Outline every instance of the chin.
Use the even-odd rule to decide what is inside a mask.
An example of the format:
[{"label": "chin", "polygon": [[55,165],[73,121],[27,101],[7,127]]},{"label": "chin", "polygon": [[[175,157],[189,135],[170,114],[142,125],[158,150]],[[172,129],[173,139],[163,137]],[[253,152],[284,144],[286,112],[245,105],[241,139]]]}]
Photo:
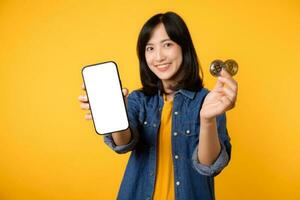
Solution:
[{"label": "chin", "polygon": [[160,80],[168,80],[173,76],[169,75],[161,75],[157,76]]}]

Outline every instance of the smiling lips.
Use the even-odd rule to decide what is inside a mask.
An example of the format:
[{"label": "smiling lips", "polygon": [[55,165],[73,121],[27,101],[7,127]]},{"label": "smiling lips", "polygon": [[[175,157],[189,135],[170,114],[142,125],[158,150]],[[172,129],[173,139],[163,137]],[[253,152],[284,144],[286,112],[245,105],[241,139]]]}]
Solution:
[{"label": "smiling lips", "polygon": [[165,63],[163,64],[155,65],[157,69],[161,72],[167,71],[169,67],[170,63]]}]

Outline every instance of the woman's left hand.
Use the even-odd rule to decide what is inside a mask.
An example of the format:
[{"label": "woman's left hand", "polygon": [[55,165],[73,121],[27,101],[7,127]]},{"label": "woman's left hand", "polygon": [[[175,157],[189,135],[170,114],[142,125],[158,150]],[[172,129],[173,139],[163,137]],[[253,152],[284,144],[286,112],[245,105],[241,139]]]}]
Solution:
[{"label": "woman's left hand", "polygon": [[237,89],[238,91],[237,83],[226,70],[222,69],[221,74],[218,78],[217,82],[213,90],[208,93],[203,103],[202,108],[200,112],[200,118],[202,119],[209,120],[233,108],[234,108],[237,96]]}]

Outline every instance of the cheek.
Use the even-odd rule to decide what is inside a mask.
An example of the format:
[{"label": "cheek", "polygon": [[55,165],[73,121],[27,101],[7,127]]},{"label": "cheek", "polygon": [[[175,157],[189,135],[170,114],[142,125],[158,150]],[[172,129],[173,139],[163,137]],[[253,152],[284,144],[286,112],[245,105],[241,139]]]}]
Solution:
[{"label": "cheek", "polygon": [[179,59],[179,63],[181,66],[182,60],[182,55],[180,51],[180,55],[178,59]]},{"label": "cheek", "polygon": [[152,63],[151,65],[153,58],[152,60],[151,56],[147,56],[145,55],[146,62],[148,66],[149,69],[153,72],[154,72],[154,70],[152,66]]},{"label": "cheek", "polygon": [[175,49],[173,53],[172,54],[172,58],[178,62],[178,64],[181,64],[182,60],[182,54],[181,49]]},{"label": "cheek", "polygon": [[145,55],[146,62],[148,65],[149,67],[152,59],[150,55]]}]

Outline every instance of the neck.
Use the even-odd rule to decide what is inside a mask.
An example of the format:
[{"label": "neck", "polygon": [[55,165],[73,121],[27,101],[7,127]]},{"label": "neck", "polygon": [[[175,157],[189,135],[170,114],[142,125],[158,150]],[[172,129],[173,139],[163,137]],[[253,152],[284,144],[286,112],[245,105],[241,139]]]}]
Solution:
[{"label": "neck", "polygon": [[174,97],[174,93],[170,94],[165,93],[164,97],[166,101],[172,101]]},{"label": "neck", "polygon": [[162,81],[163,86],[164,90],[164,93],[168,95],[170,95],[174,93],[175,91],[169,88],[171,88],[171,87],[174,83],[170,81]]}]

